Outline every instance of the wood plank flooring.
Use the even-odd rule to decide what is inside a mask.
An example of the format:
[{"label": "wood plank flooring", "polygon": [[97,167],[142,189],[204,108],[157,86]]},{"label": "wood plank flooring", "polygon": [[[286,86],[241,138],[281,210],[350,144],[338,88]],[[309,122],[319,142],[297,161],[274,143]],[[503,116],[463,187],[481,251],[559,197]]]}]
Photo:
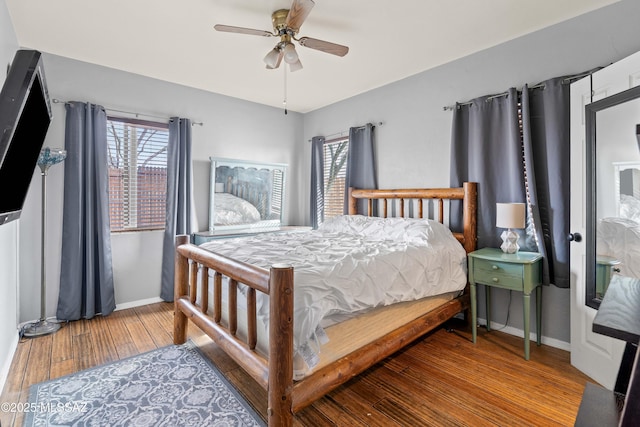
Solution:
[{"label": "wood plank flooring", "polygon": [[[532,345],[530,362],[523,359],[523,340],[497,331],[487,332],[481,327],[477,345],[470,342],[471,333],[464,326],[450,323],[454,330],[439,329],[375,366],[297,414],[295,426],[573,426],[586,381],[592,381],[571,366],[568,353],[551,347]],[[173,306],[166,302],[114,312],[109,316],[69,323],[53,335],[21,340],[18,346],[0,402],[27,402],[29,385],[172,344]],[[190,323],[189,336],[264,417],[266,412],[266,393],[207,337]],[[24,414],[0,412],[1,426],[21,426]]]}]

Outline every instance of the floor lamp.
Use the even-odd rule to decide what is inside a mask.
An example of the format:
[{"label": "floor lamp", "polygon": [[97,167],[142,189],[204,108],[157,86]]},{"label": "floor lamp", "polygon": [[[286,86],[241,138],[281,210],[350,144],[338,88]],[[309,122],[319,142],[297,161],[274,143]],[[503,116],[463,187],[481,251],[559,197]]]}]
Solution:
[{"label": "floor lamp", "polygon": [[46,321],[46,265],[45,261],[46,213],[46,179],[48,170],[51,166],[62,162],[66,157],[66,151],[61,149],[52,148],[46,147],[41,150],[37,163],[41,170],[42,186],[41,245],[41,312],[40,319],[26,326],[24,330],[23,335],[27,337],[32,337],[44,335],[52,333],[56,331],[60,328],[60,324]]}]

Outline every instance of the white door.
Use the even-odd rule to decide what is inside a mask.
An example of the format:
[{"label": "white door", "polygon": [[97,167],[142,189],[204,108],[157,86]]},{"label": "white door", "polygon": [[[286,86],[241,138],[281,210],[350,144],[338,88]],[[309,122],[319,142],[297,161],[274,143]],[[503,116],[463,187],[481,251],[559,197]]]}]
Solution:
[{"label": "white door", "polygon": [[591,78],[585,78],[571,84],[571,229],[572,233],[580,233],[583,237],[582,242],[571,242],[571,363],[602,386],[613,389],[624,347],[624,342],[592,332],[592,323],[597,311],[586,305],[585,274],[585,258],[586,246],[584,240],[586,227],[585,220],[586,215],[585,196],[586,192],[585,167],[585,118],[584,109],[585,105],[640,84],[640,52],[639,52],[593,74]]}]

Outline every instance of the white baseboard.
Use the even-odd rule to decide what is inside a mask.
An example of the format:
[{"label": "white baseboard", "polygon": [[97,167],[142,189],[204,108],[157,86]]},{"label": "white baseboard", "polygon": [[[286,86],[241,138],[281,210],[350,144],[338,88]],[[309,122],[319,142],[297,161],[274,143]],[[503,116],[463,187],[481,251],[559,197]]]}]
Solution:
[{"label": "white baseboard", "polygon": [[153,297],[155,298],[150,298],[146,299],[123,303],[119,304],[116,305],[115,311],[137,307],[145,305],[152,304],[165,301],[158,297]]},{"label": "white baseboard", "polygon": [[9,346],[9,351],[5,360],[0,368],[0,394],[4,389],[4,387],[7,380],[9,371],[14,357],[16,352],[19,339],[19,334],[17,330],[15,331],[14,337],[12,341]]},{"label": "white baseboard", "polygon": [[[571,351],[571,346],[569,342],[565,342],[554,338],[546,337],[543,335],[541,339],[542,344],[543,344],[566,351]],[[512,335],[522,337],[524,336],[524,331],[520,329],[508,326],[491,321],[491,330],[499,330],[502,332]],[[532,332],[530,334],[530,341],[535,342],[536,338],[536,333]],[[482,319],[478,318],[478,324],[486,326],[486,319]]]}]

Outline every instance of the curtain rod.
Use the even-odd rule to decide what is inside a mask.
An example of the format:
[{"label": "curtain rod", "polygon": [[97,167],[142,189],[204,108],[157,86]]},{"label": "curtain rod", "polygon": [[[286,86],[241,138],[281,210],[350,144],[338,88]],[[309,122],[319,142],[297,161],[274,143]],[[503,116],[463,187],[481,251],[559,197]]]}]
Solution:
[{"label": "curtain rod", "polygon": [[[331,134],[325,136],[325,142],[330,142],[335,139],[339,139],[348,135],[349,131],[347,130]],[[380,121],[381,122],[371,123],[372,125],[380,127],[384,126],[384,122]],[[367,126],[366,125],[355,127],[352,128],[359,129],[363,129]],[[313,140],[309,139],[308,141],[309,143]]]},{"label": "curtain rod", "polygon": [[[120,110],[112,108],[104,107],[107,112],[121,113],[126,114],[133,115],[137,118],[141,116],[163,120],[169,120],[172,118],[168,117],[158,116],[149,114]],[[63,101],[52,97],[52,102],[56,104],[63,104],[65,105],[69,103],[69,101]],[[204,122],[196,122],[192,121],[191,123],[193,127],[196,125],[203,126]]]},{"label": "curtain rod", "polygon": [[592,76],[592,74],[606,67],[598,67],[591,70],[576,75],[565,77],[567,78],[563,79],[562,83],[567,83],[572,81],[573,80],[577,80],[587,76]]},{"label": "curtain rod", "polygon": [[[584,77],[592,75],[595,72],[600,70],[605,67],[597,67],[588,71],[567,77],[562,80],[562,83],[566,84],[574,80],[580,79]],[[458,103],[453,106],[444,106],[443,109],[444,111],[451,110],[451,111],[458,106],[471,105],[472,101]],[[506,96],[509,92],[505,92],[487,97],[487,101],[500,96]],[[544,88],[544,83],[529,87],[531,88],[529,89]],[[522,89],[518,89],[518,91],[522,92]]]},{"label": "curtain rod", "polygon": [[[442,111],[453,110],[459,106],[463,106],[472,104],[472,101],[468,101],[466,102],[460,102],[455,105],[451,106],[444,106]],[[497,94],[486,97],[486,102],[496,98],[507,96],[510,92],[505,92]],[[546,84],[542,83],[534,86],[529,86],[529,89],[544,89]],[[519,92],[522,92],[522,88],[516,90]]]}]

